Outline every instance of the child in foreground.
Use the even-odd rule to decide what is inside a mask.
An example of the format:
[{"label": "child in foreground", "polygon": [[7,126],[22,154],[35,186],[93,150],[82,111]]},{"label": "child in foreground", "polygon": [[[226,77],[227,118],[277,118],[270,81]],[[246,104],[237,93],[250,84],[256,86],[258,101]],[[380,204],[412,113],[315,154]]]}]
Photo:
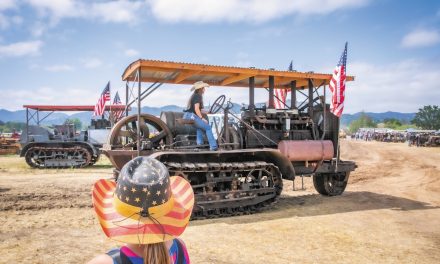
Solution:
[{"label": "child in foreground", "polygon": [[172,264],[177,263],[186,264],[191,263],[184,242],[176,237],[182,234],[188,224],[194,204],[194,194],[190,184],[181,177],[170,177],[164,164],[154,159],[146,157],[137,157],[126,164],[122,169],[117,182],[109,180],[101,179],[94,184],[92,195],[93,205],[104,234],[111,239],[126,243],[120,248],[113,249],[105,254],[100,255],[91,260],[88,264],[103,264],[124,263],[143,264]]}]

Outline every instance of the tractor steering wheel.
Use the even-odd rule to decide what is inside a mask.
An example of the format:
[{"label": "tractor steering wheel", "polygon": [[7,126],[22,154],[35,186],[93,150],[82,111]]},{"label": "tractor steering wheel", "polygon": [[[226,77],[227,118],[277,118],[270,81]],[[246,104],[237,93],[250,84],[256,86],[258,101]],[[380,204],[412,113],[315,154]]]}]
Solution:
[{"label": "tractor steering wheel", "polygon": [[219,112],[223,107],[226,98],[225,95],[222,95],[218,97],[211,106],[209,111],[211,114],[215,114]]}]

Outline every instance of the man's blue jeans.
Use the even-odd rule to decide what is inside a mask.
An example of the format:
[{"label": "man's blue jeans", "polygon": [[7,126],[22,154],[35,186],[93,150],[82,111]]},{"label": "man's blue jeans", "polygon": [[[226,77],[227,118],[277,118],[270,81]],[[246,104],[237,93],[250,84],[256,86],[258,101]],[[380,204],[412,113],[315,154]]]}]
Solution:
[{"label": "man's blue jeans", "polygon": [[202,120],[202,119],[195,114],[189,112],[185,112],[183,116],[183,119],[187,119],[194,120],[194,125],[196,128],[196,135],[197,133],[196,139],[197,145],[202,145],[203,143],[203,131],[205,132],[209,143],[210,149],[211,150],[215,150],[218,148],[217,143],[213,135],[212,129],[210,125]]}]

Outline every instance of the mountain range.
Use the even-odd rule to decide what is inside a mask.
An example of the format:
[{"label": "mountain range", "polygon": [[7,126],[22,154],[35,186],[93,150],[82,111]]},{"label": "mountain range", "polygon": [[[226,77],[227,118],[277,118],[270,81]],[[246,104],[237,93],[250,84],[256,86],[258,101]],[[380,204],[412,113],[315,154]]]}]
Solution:
[{"label": "mountain range", "polygon": [[[80,112],[72,114],[68,114],[60,112],[54,112],[46,117],[40,124],[46,125],[61,124],[67,119],[71,119],[78,118],[84,126],[85,125],[90,124],[92,118],[93,112]],[[7,122],[26,122],[26,110],[8,111],[10,110],[0,109],[0,121]],[[180,112],[183,111],[183,107],[181,107],[174,105],[168,105],[161,107],[142,107],[141,112],[159,116],[162,111],[176,111]],[[40,120],[46,116],[49,112],[40,112],[39,116]],[[35,111],[30,109],[30,122],[35,123],[31,116]],[[137,113],[137,108],[132,108],[129,114],[133,114]]]},{"label": "mountain range", "polygon": [[[44,125],[61,124],[68,118],[72,119],[77,118],[85,125],[90,124],[90,120],[92,119],[92,112],[80,112],[69,115],[61,112],[54,112],[45,118],[42,124]],[[405,123],[409,123],[414,117],[416,113],[404,113],[388,111],[381,113],[363,112],[377,122],[380,122],[388,118],[394,118],[400,120]],[[26,110],[8,111],[10,110],[0,109],[0,121],[7,122],[26,122]],[[161,107],[150,107],[146,106],[142,108],[141,112],[159,116],[162,111],[174,111],[179,112],[183,111],[183,107],[175,105],[168,105]],[[351,114],[343,114],[341,120],[341,126],[347,126],[354,120],[358,119],[362,112]],[[232,108],[232,112],[239,113],[242,106],[238,104],[233,103]],[[40,119],[46,116],[48,112],[40,112]],[[137,113],[137,109],[133,107],[129,114],[133,114]]]},{"label": "mountain range", "polygon": [[376,122],[381,122],[385,119],[389,119],[393,118],[399,120],[403,123],[410,123],[411,120],[415,117],[416,113],[404,113],[388,111],[386,112],[379,113],[367,112],[360,112],[353,114],[343,114],[341,120],[341,125],[343,126],[347,126],[354,120],[358,119],[362,113],[363,113],[371,118]]}]

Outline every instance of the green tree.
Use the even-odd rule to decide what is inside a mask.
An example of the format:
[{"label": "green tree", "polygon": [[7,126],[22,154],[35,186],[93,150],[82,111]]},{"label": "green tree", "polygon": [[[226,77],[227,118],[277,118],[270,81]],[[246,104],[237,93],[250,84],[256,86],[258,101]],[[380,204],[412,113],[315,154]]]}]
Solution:
[{"label": "green tree", "polygon": [[359,128],[373,128],[377,127],[377,125],[372,118],[367,115],[363,112],[361,112],[360,117],[357,119],[351,122],[349,126],[349,131],[352,133],[356,132]]},{"label": "green tree", "polygon": [[80,130],[82,127],[82,123],[79,118],[73,118],[71,119],[66,119],[64,123],[64,124],[73,123],[75,128],[75,130]]},{"label": "green tree", "polygon": [[384,125],[386,128],[397,129],[400,127],[402,127],[402,122],[399,120],[395,118],[388,118],[384,119]]},{"label": "green tree", "polygon": [[435,105],[431,106],[432,105],[428,105],[421,108],[419,109],[414,118],[411,122],[412,123],[419,127],[423,129],[436,130],[440,129],[440,109],[439,107]]},{"label": "green tree", "polygon": [[6,133],[10,133],[14,131],[23,131],[26,125],[25,123],[21,122],[9,122],[11,121],[7,122],[2,125],[0,125],[0,131]]}]

